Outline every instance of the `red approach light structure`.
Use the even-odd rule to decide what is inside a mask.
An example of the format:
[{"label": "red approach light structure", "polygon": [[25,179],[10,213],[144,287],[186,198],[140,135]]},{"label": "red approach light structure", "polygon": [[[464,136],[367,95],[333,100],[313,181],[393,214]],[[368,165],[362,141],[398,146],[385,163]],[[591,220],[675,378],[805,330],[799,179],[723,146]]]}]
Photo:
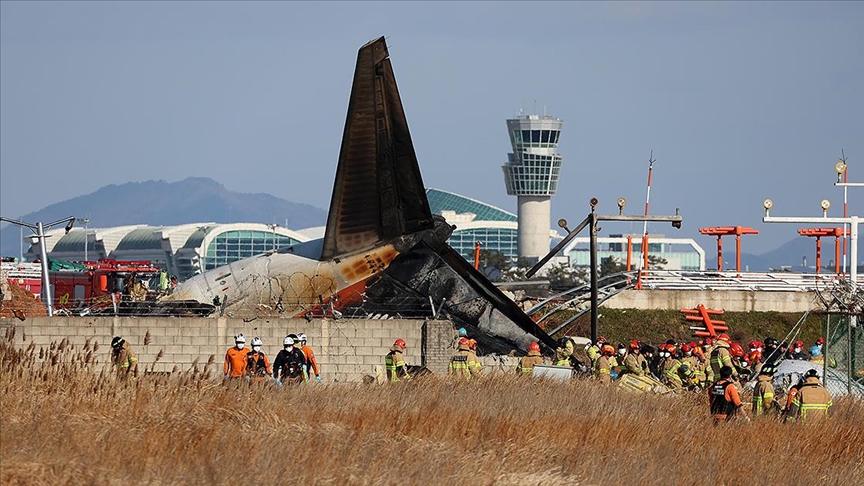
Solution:
[{"label": "red approach light structure", "polygon": [[717,241],[718,271],[723,272],[722,259],[722,236],[732,235],[736,235],[736,271],[740,273],[741,269],[741,235],[752,234],[759,234],[758,230],[749,227],[737,226],[724,226],[718,227],[699,228],[699,232],[704,235],[717,236]]},{"label": "red approach light structure", "polygon": [[694,336],[701,337],[708,337],[715,338],[721,333],[728,333],[728,327],[725,321],[719,320],[712,320],[710,316],[715,315],[720,315],[725,314],[723,310],[708,309],[702,304],[698,304],[697,309],[681,309],[680,311],[684,314],[687,321],[693,321],[702,322],[703,326],[690,326],[690,330],[694,331]]},{"label": "red approach light structure", "polygon": [[840,238],[849,234],[848,229],[844,231],[844,228],[802,228],[798,229],[799,235],[807,237],[816,237],[816,274],[820,274],[821,264],[821,237],[835,236],[835,273],[840,275],[840,260],[841,256],[840,243]]}]

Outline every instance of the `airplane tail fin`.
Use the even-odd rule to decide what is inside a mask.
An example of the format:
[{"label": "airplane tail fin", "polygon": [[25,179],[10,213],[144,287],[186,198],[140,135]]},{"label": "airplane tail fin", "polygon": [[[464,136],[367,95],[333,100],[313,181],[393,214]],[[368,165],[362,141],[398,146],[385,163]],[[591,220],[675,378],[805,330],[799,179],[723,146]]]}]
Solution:
[{"label": "airplane tail fin", "polygon": [[433,220],[397,86],[384,36],[361,46],[358,55],[322,251],[321,259],[326,260],[364,249],[393,238],[433,227]]}]

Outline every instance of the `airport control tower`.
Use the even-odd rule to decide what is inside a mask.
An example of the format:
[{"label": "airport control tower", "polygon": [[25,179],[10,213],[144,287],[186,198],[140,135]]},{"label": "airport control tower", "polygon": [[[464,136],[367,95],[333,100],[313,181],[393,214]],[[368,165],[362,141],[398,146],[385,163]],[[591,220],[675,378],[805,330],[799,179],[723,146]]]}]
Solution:
[{"label": "airport control tower", "polygon": [[520,258],[539,259],[546,255],[550,248],[550,231],[551,197],[556,192],[563,158],[557,151],[559,136],[563,124],[563,120],[543,115],[521,115],[516,118],[506,120],[513,152],[508,155],[508,163],[502,167],[507,188],[507,194],[518,196],[518,253]]}]

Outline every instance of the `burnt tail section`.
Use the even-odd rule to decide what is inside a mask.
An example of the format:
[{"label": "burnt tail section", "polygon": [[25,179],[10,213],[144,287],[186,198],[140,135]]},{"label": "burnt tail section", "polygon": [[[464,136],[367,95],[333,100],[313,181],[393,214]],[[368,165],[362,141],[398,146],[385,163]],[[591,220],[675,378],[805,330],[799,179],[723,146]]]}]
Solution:
[{"label": "burnt tail section", "polygon": [[366,249],[402,235],[432,228],[433,223],[416,156],[390,61],[385,39],[381,37],[366,44],[359,50],[323,246],[321,259],[325,260]]}]

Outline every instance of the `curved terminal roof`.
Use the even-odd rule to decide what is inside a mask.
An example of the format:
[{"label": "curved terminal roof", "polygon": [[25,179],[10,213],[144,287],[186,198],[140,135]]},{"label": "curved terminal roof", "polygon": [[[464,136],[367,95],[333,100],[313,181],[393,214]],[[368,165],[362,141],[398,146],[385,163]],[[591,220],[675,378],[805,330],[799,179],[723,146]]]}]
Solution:
[{"label": "curved terminal roof", "polygon": [[426,192],[432,213],[441,215],[443,211],[453,211],[458,214],[470,213],[475,215],[475,220],[480,221],[509,221],[516,222],[518,217],[514,214],[493,206],[474,199],[443,190],[433,188],[429,188]]}]

